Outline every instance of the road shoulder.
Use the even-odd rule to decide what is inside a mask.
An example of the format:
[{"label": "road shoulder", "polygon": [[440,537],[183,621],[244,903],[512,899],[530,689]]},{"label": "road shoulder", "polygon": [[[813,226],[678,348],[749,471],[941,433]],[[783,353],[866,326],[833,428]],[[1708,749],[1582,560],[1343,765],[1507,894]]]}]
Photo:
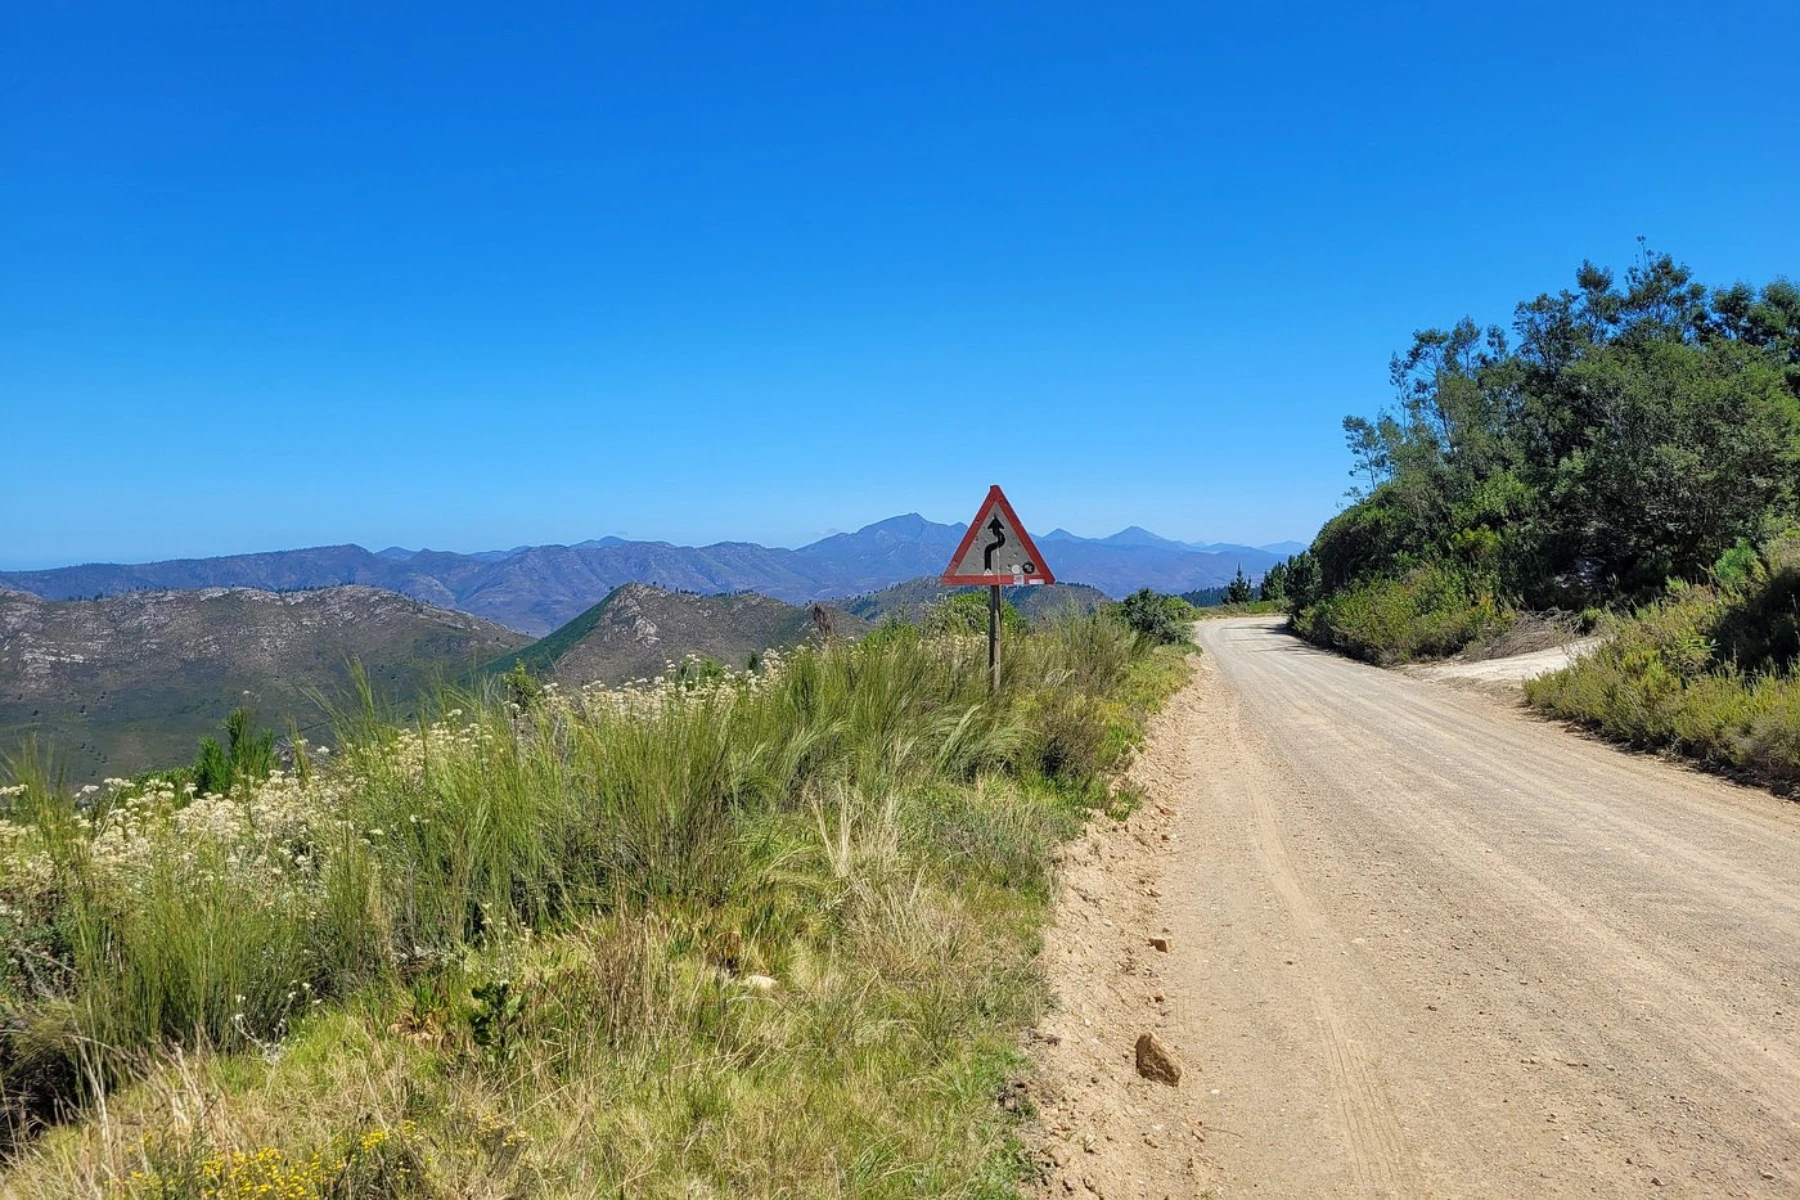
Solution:
[{"label": "road shoulder", "polygon": [[[1187,779],[1188,743],[1201,695],[1203,662],[1194,679],[1153,721],[1144,749],[1128,771],[1127,782],[1146,798],[1124,822],[1097,815],[1083,837],[1064,847],[1059,864],[1060,891],[1042,958],[1057,1005],[1031,1034],[1038,1073],[1032,1085],[1044,1166],[1040,1195],[1189,1197],[1205,1193],[1213,1174],[1195,1092],[1204,1082],[1171,1030],[1170,958],[1181,953],[1163,913],[1166,872],[1182,847],[1186,822],[1178,803]],[[1156,1037],[1182,1069],[1174,1085],[1138,1074],[1136,1042],[1146,1034]]]}]

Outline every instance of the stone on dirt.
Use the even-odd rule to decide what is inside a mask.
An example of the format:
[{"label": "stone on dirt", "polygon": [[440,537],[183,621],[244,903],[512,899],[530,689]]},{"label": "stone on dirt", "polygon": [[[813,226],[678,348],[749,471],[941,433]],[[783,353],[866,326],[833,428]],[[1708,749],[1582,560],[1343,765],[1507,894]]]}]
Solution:
[{"label": "stone on dirt", "polygon": [[1135,1051],[1137,1073],[1145,1078],[1175,1086],[1179,1083],[1183,1069],[1164,1045],[1151,1033],[1146,1032],[1137,1039]]}]

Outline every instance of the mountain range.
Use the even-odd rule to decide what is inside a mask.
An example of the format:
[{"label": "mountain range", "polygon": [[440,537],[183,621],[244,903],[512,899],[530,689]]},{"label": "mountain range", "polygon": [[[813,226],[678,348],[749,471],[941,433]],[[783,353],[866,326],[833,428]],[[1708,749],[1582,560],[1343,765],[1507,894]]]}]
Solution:
[{"label": "mountain range", "polygon": [[[730,541],[697,547],[607,537],[570,545],[540,545],[468,554],[392,547],[376,552],[348,545],[135,564],[94,564],[0,574],[0,586],[50,600],[89,599],[147,590],[235,588],[287,591],[354,585],[382,588],[540,637],[562,626],[628,582],[644,582],[668,589],[710,594],[751,591],[795,604],[860,595],[942,570],[964,530],[908,513],[793,549]],[[1239,568],[1252,578],[1303,546],[1295,542],[1256,547],[1175,542],[1134,526],[1105,538],[1082,538],[1057,528],[1038,541],[1051,567],[1063,582],[1086,584],[1116,598],[1144,586],[1175,593],[1227,583]]]},{"label": "mountain range", "polygon": [[[189,762],[199,737],[216,731],[231,708],[248,703],[270,727],[284,730],[291,719],[316,740],[330,735],[327,705],[353,701],[352,662],[360,664],[377,699],[406,716],[437,683],[462,683],[524,663],[535,675],[573,686],[653,677],[692,654],[742,668],[754,653],[793,647],[823,632],[857,638],[888,617],[915,619],[950,591],[929,575],[831,605],[793,604],[752,593],[698,595],[627,583],[550,635],[535,641],[503,626],[376,588],[349,586],[286,592],[225,588],[135,592],[101,599],[54,601],[0,588],[0,769],[33,736],[55,770],[75,785]],[[1105,601],[1095,588],[1062,585],[1006,589],[1007,598],[1030,618],[1087,610]]]}]

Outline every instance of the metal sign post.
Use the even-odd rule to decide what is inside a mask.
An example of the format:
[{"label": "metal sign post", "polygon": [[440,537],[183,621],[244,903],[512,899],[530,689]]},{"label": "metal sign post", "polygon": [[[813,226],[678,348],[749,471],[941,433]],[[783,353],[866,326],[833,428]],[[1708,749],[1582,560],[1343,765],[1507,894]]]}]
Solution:
[{"label": "metal sign post", "polygon": [[1002,596],[1000,585],[990,585],[988,611],[988,656],[990,692],[999,691],[1001,674],[1000,651],[1000,632]]},{"label": "metal sign post", "polygon": [[989,586],[989,668],[990,690],[998,691],[1001,678],[1000,632],[1002,605],[1001,587],[1050,584],[1056,581],[998,484],[992,486],[939,581],[950,586]]}]

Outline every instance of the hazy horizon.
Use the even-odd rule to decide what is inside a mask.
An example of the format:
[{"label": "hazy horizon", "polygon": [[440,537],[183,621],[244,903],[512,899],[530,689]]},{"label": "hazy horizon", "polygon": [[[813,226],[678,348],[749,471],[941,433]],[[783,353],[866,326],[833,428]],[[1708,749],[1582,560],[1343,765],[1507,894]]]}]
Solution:
[{"label": "hazy horizon", "polygon": [[[397,540],[381,541],[353,538],[288,545],[260,545],[208,553],[177,553],[152,556],[14,561],[0,553],[0,572],[30,572],[74,566],[106,564],[132,565],[162,561],[200,559],[292,550],[338,545],[358,545],[374,553],[398,547],[413,552],[424,550],[470,555],[505,551],[528,546],[569,545],[615,536],[627,541],[662,542],[677,546],[698,547],[722,543],[752,543],[771,548],[796,549],[841,533],[849,533],[899,517],[916,514],[939,525],[957,525],[956,521],[911,512],[897,513],[845,528],[833,528],[792,542],[773,542],[747,537],[724,537],[705,542],[683,542],[650,534],[636,535],[616,530],[563,539],[518,540],[503,545],[479,546],[428,545]],[[1310,542],[1311,533],[1253,541],[1228,537],[1180,537],[1154,528],[1148,532],[1180,542],[1236,545],[1256,548],[1285,542]],[[1037,538],[1059,527],[1081,538],[1102,539],[1142,523],[1136,522],[1102,532],[1088,533],[1055,523],[1046,525],[1026,520],[1027,529]]]}]

